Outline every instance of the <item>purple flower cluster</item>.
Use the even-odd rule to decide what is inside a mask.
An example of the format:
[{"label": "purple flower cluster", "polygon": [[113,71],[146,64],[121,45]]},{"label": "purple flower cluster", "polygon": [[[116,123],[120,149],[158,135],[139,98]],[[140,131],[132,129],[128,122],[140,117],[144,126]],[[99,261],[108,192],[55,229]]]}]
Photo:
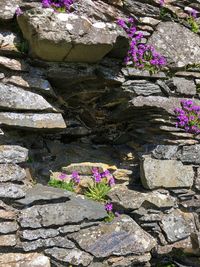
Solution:
[{"label": "purple flower cluster", "polygon": [[184,128],[185,131],[194,134],[199,134],[200,132],[200,106],[195,106],[192,100],[183,100],[180,102],[182,108],[175,108],[175,110],[174,111],[177,117],[177,120],[176,127],[179,127]]},{"label": "purple flower cluster", "polygon": [[160,0],[159,2],[161,7],[163,7],[165,3],[165,0]]},{"label": "purple flower cluster", "polygon": [[194,19],[198,17],[197,16],[198,11],[193,8],[186,8],[187,13],[188,11],[189,16],[193,17]]},{"label": "purple flower cluster", "polygon": [[157,72],[158,71],[167,64],[166,60],[163,56],[158,53],[152,45],[142,44],[141,41],[142,37],[143,39],[143,34],[140,32],[138,32],[133,18],[129,18],[127,22],[123,19],[118,19],[117,24],[125,30],[130,39],[130,45],[125,61],[126,64],[130,62],[132,62],[134,66],[135,67],[141,69],[146,69],[153,73]]},{"label": "purple flower cluster", "polygon": [[106,211],[108,212],[112,212],[113,208],[113,204],[111,203],[106,203],[105,206],[104,206]]},{"label": "purple flower cluster", "polygon": [[80,177],[78,172],[77,171],[73,171],[72,174],[72,180],[77,184],[81,183],[80,182]]},{"label": "purple flower cluster", "polygon": [[70,10],[71,5],[73,4],[73,0],[42,0],[42,5],[44,8],[48,8],[51,7],[55,10],[59,10],[58,11],[62,9],[62,10],[66,11],[66,12]]},{"label": "purple flower cluster", "polygon": [[112,174],[107,170],[103,171],[105,172],[100,173],[98,169],[99,168],[94,168],[92,169],[93,177],[96,183],[99,183],[103,181],[104,180],[106,180],[109,186],[112,187],[114,184],[115,186],[115,180]]},{"label": "purple flower cluster", "polygon": [[16,11],[15,12],[15,13],[17,17],[23,14],[23,12],[20,7],[17,7]]}]

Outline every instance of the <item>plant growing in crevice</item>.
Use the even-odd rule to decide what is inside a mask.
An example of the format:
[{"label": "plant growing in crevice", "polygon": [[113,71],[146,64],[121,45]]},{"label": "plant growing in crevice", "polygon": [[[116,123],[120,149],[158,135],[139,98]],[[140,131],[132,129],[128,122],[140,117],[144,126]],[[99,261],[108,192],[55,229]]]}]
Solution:
[{"label": "plant growing in crevice", "polygon": [[101,173],[99,171],[96,167],[92,170],[93,174],[94,183],[93,185],[89,185],[87,189],[84,194],[88,197],[94,200],[104,202],[106,201],[106,197],[111,188],[115,183],[114,177],[111,174],[108,170],[105,171]]},{"label": "plant growing in crevice", "polygon": [[72,0],[42,0],[42,5],[44,8],[48,8],[50,7],[54,9],[55,11],[60,12],[69,12],[74,1]]},{"label": "plant growing in crevice", "polygon": [[107,202],[104,206],[106,211],[107,211],[107,215],[109,215],[105,218],[105,222],[112,222],[114,219],[115,218],[120,216],[121,215],[117,212],[113,212],[113,204],[111,202]]},{"label": "plant growing in crevice", "polygon": [[199,31],[199,25],[196,20],[197,16],[197,12],[196,10],[192,8],[189,8],[185,10],[188,12],[188,16],[187,21],[191,28],[191,29],[194,33],[198,33]]},{"label": "plant growing in crevice", "polygon": [[166,60],[163,56],[158,53],[152,45],[144,44],[142,42],[143,34],[142,32],[138,32],[133,18],[129,18],[128,21],[127,21],[123,19],[118,19],[117,24],[125,30],[130,39],[130,44],[128,52],[124,62],[127,64],[132,64],[135,68],[139,69],[143,69],[147,70],[151,74],[153,74],[161,70],[166,64]]},{"label": "plant growing in crevice", "polygon": [[200,133],[200,106],[195,105],[193,101],[191,100],[181,100],[180,105],[181,103],[181,108],[175,108],[174,113],[175,111],[177,123],[176,121],[176,127],[178,127],[182,128],[187,132],[196,135]]},{"label": "plant growing in crevice", "polygon": [[68,191],[75,192],[76,186],[79,184],[80,180],[78,172],[74,171],[73,173],[72,171],[71,179],[68,179],[67,175],[64,173],[60,173],[57,178],[58,179],[54,178],[50,179],[50,180],[47,184],[53,187],[64,189]]}]

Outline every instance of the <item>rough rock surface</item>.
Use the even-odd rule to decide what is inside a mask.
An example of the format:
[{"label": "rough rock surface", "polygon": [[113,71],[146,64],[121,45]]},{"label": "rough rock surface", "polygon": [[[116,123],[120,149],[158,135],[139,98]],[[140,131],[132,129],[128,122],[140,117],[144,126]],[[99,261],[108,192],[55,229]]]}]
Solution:
[{"label": "rough rock surface", "polygon": [[51,266],[48,257],[38,253],[25,253],[27,254],[19,253],[3,253],[1,254],[0,255],[0,265],[10,267],[26,266],[37,267],[49,267]]},{"label": "rough rock surface", "polygon": [[[102,205],[89,200],[85,200],[79,197],[80,198],[75,198],[65,203],[54,204],[46,205],[36,205],[32,207],[22,210],[21,214],[19,218],[21,226],[24,227],[38,228],[44,226],[44,227],[56,225],[62,225],[71,223],[78,223],[84,220],[95,220],[102,219],[106,217],[106,213]],[[59,217],[56,215],[59,214]],[[74,212],[76,209],[76,213]]]},{"label": "rough rock surface", "polygon": [[111,255],[124,255],[133,254],[138,255],[143,254],[150,251],[155,245],[155,240],[149,235],[142,230],[139,225],[133,221],[130,217],[126,216],[122,216],[111,223],[105,224],[105,223],[97,227],[92,227],[88,230],[89,229],[84,229],[76,233],[70,235],[70,237],[78,243],[81,248],[98,258],[107,257]]},{"label": "rough rock surface", "polygon": [[1,112],[0,115],[0,125],[4,125],[8,126],[19,127],[29,129],[65,129],[66,125],[61,114],[51,113],[46,113],[42,114],[38,113],[25,113],[5,112]]},{"label": "rough rock surface", "polygon": [[56,111],[43,97],[37,94],[21,89],[21,88],[10,85],[5,85],[1,83],[0,84],[0,106],[2,109],[17,110],[31,110],[44,111],[48,111],[53,112],[51,111]]},{"label": "rough rock surface", "polygon": [[21,168],[17,165],[15,164],[0,164],[0,182],[15,181],[23,181],[26,176],[26,174],[25,170]]},{"label": "rough rock surface", "polygon": [[179,188],[190,187],[193,185],[194,179],[194,175],[193,168],[190,166],[184,166],[181,162],[174,160],[165,160],[165,161],[154,159],[148,156],[144,156],[141,162],[141,180],[142,182],[144,187],[148,189],[153,189],[162,187],[167,188]]},{"label": "rough rock surface", "polygon": [[200,41],[199,37],[188,29],[181,25],[177,23],[171,22],[163,22],[158,25],[156,30],[150,38],[149,43],[153,44],[156,49],[167,58],[169,62],[173,63],[177,67],[183,67],[189,65],[187,64],[192,64],[199,63],[200,59],[199,50],[200,45]]},{"label": "rough rock surface", "polygon": [[[164,0],[164,14],[158,0],[107,0],[88,0],[74,1],[68,13],[54,12],[53,9],[42,8],[40,0],[19,0],[6,1],[0,0],[0,196],[0,267],[62,267],[71,266],[105,267],[156,266],[167,265],[200,267],[200,240],[199,233],[200,225],[199,217],[200,209],[200,156],[199,137],[176,127],[175,107],[180,107],[181,99],[192,99],[196,105],[200,105],[199,97],[200,79],[199,52],[200,32],[194,33],[188,19],[188,7],[197,9],[197,24],[200,12],[199,0],[188,1]],[[142,44],[152,43],[156,50],[167,57],[167,66],[156,73],[151,73],[146,69],[137,69],[131,64],[125,65],[123,60],[128,48],[127,35],[116,23],[117,19],[134,17],[137,31],[143,33]],[[78,171],[80,175],[80,183],[75,192],[83,192],[89,185],[94,185],[92,170],[95,166],[102,172],[108,169],[115,178],[116,185],[109,192],[107,198],[113,205],[114,220],[110,222],[103,203],[98,203],[71,192],[47,186],[49,179],[56,177],[58,181],[62,172],[70,179],[73,171]],[[19,4],[23,14],[14,15]]]},{"label": "rough rock surface", "polygon": [[[80,17],[74,14],[56,13],[51,9],[36,9],[19,16],[18,19],[19,25],[25,38],[29,41],[33,54],[42,59],[52,61],[95,62],[101,59],[110,51],[120,35],[124,35],[122,31],[115,24],[100,22],[92,23],[90,20],[83,16]],[[40,27],[40,31],[36,30]],[[59,27],[59,33],[57,30]],[[47,24],[48,26],[48,32],[47,29]]]}]

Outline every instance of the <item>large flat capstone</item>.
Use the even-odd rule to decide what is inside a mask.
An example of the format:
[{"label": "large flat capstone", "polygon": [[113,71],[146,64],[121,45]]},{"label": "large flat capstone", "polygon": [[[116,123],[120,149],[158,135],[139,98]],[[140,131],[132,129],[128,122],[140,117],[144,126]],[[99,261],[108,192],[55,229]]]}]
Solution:
[{"label": "large flat capstone", "polygon": [[113,47],[116,43],[119,36],[124,36],[124,32],[114,23],[97,22],[93,23],[86,17],[67,13],[58,13],[53,11],[53,9],[49,9],[35,8],[18,17],[18,22],[24,36],[29,42],[33,55],[42,59],[50,61],[92,62],[96,62],[103,58]]}]

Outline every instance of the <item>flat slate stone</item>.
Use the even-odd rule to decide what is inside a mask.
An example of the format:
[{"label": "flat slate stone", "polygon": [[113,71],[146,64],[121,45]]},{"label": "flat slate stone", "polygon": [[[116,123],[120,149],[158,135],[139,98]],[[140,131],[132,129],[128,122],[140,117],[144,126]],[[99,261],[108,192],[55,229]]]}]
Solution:
[{"label": "flat slate stone", "polygon": [[38,248],[42,248],[55,247],[53,246],[57,247],[70,248],[70,249],[75,247],[75,244],[66,237],[57,236],[57,237],[48,238],[44,239],[38,239],[34,241],[24,242],[22,242],[18,245],[23,248],[23,250],[27,252],[28,251],[34,251],[38,249]]},{"label": "flat slate stone", "polygon": [[76,248],[72,249],[66,249],[54,247],[54,248],[47,249],[45,250],[45,254],[61,262],[71,264],[74,266],[88,266],[93,259],[93,258],[90,254],[80,250]]},{"label": "flat slate stone", "polygon": [[0,197],[5,198],[14,199],[18,199],[24,197],[26,193],[25,192],[25,186],[20,185],[11,183],[0,183]]},{"label": "flat slate stone", "polygon": [[26,162],[28,159],[28,149],[25,148],[17,145],[0,145],[0,163],[19,163]]},{"label": "flat slate stone", "polygon": [[178,147],[174,145],[158,145],[152,152],[153,157],[157,159],[176,159],[176,154],[178,150]]},{"label": "flat slate stone", "polygon": [[61,199],[64,201],[69,200],[73,193],[70,192],[62,189],[55,188],[48,186],[44,186],[40,184],[38,184],[36,185],[30,189],[28,189],[26,193],[26,197],[15,202],[26,206],[27,205],[33,204],[33,203],[41,201],[48,201],[48,200],[52,202],[55,200]]},{"label": "flat slate stone", "polygon": [[165,233],[168,241],[170,243],[176,242],[183,239],[188,238],[186,237],[190,236],[191,232],[195,231],[195,227],[194,218],[192,214],[193,213],[186,213],[180,211],[180,210],[176,210],[171,213],[164,216],[160,224],[160,225],[162,229]]},{"label": "flat slate stone", "polygon": [[153,44],[154,48],[164,56],[166,57],[169,63],[172,62],[177,67],[183,67],[189,64],[194,64],[200,62],[200,55],[199,51],[200,47],[200,40],[199,35],[196,34],[182,25],[178,23],[172,22],[162,22],[157,26],[156,30],[149,39],[148,42],[149,44]]},{"label": "flat slate stone", "polygon": [[25,72],[29,71],[29,66],[22,60],[11,59],[6,57],[0,56],[0,67],[3,67],[10,70],[14,71],[18,71]]},{"label": "flat slate stone", "polygon": [[97,220],[106,218],[107,214],[102,204],[92,201],[84,199],[78,197],[64,203],[53,204],[41,205],[36,205],[32,207],[22,210],[19,216],[19,222],[23,228],[24,227],[37,228],[51,226],[78,223],[84,220]]},{"label": "flat slate stone", "polygon": [[143,193],[138,191],[130,190],[126,187],[121,186],[120,188],[115,188],[108,193],[108,195],[111,200],[111,202],[121,206],[123,209],[128,210],[135,210],[140,208],[143,204],[148,203],[154,207],[155,206],[158,208],[169,208],[174,206],[176,202],[175,198],[169,195],[163,194],[159,192],[155,191],[147,193]]},{"label": "flat slate stone", "polygon": [[30,230],[23,230],[20,235],[23,239],[28,240],[32,240],[30,241],[34,240],[39,239],[51,238],[56,236],[59,235],[59,231],[56,229],[48,229],[40,228],[42,229]]},{"label": "flat slate stone", "polygon": [[184,163],[187,163],[200,164],[200,145],[198,144],[196,145],[186,146],[185,145],[182,149],[179,155],[178,154],[178,158]]},{"label": "flat slate stone", "polygon": [[0,164],[0,182],[17,181],[23,181],[25,179],[26,175],[26,174],[25,170],[18,166],[19,165],[13,164]]},{"label": "flat slate stone", "polygon": [[146,81],[147,80],[129,80],[122,84],[123,91],[131,96],[136,96],[140,95],[144,96],[155,95],[162,95],[162,92],[160,86],[154,83]]},{"label": "flat slate stone", "polygon": [[[170,97],[154,96],[149,96],[145,97],[143,96],[139,96],[134,98],[129,102],[133,105],[134,108],[148,108],[152,107],[163,110],[170,114],[174,115],[174,109],[177,107],[181,108],[180,102],[181,100],[181,98]],[[196,105],[200,105],[200,101],[196,99],[194,101]]]},{"label": "flat slate stone", "polygon": [[0,235],[0,247],[11,247],[15,246],[17,242],[17,238],[16,235],[12,234],[10,235]]},{"label": "flat slate stone", "polygon": [[98,226],[95,226],[88,229],[84,229],[77,232],[69,235],[70,239],[75,240],[82,249],[87,252],[98,258],[104,258],[113,255],[124,256],[129,254],[140,255],[150,251],[156,244],[156,240],[147,233],[132,219],[128,216],[122,215],[111,223],[103,223]]},{"label": "flat slate stone", "polygon": [[21,266],[28,267],[26,266],[35,267],[51,267],[50,262],[48,258],[42,254],[36,253],[4,253],[0,254],[0,266],[5,267],[7,266],[12,267],[23,267]]},{"label": "flat slate stone", "polygon": [[48,80],[46,80],[40,77],[28,75],[27,74],[23,74],[19,76],[12,76],[3,80],[5,83],[12,84],[16,86],[23,87],[21,88],[33,89],[37,92],[39,92],[42,94],[50,96],[55,96],[55,94],[51,85]]},{"label": "flat slate stone", "polygon": [[0,108],[4,109],[13,110],[27,110],[44,111],[55,112],[56,110],[53,106],[46,101],[43,97],[37,94],[12,85],[6,85],[2,83],[0,83]]},{"label": "flat slate stone", "polygon": [[6,234],[14,232],[16,232],[18,229],[19,228],[17,223],[15,222],[0,222],[0,233],[2,234]]},{"label": "flat slate stone", "polygon": [[190,79],[190,80],[183,78],[177,77],[173,77],[173,83],[175,87],[176,92],[180,95],[182,94],[183,95],[189,95],[193,96],[196,95],[196,86],[193,80]]},{"label": "flat slate stone", "polygon": [[160,160],[154,159],[149,156],[143,156],[143,158],[141,161],[140,168],[141,180],[144,187],[148,189],[165,188],[179,188],[190,187],[193,185],[194,179],[194,174],[193,167],[191,166],[186,166],[182,164],[182,162],[175,160]]},{"label": "flat slate stone", "polygon": [[42,114],[38,113],[28,113],[0,112],[0,125],[3,125],[16,127],[20,127],[24,129],[53,129],[51,130],[65,129],[66,125],[64,120],[61,114],[53,113],[46,113]]}]

